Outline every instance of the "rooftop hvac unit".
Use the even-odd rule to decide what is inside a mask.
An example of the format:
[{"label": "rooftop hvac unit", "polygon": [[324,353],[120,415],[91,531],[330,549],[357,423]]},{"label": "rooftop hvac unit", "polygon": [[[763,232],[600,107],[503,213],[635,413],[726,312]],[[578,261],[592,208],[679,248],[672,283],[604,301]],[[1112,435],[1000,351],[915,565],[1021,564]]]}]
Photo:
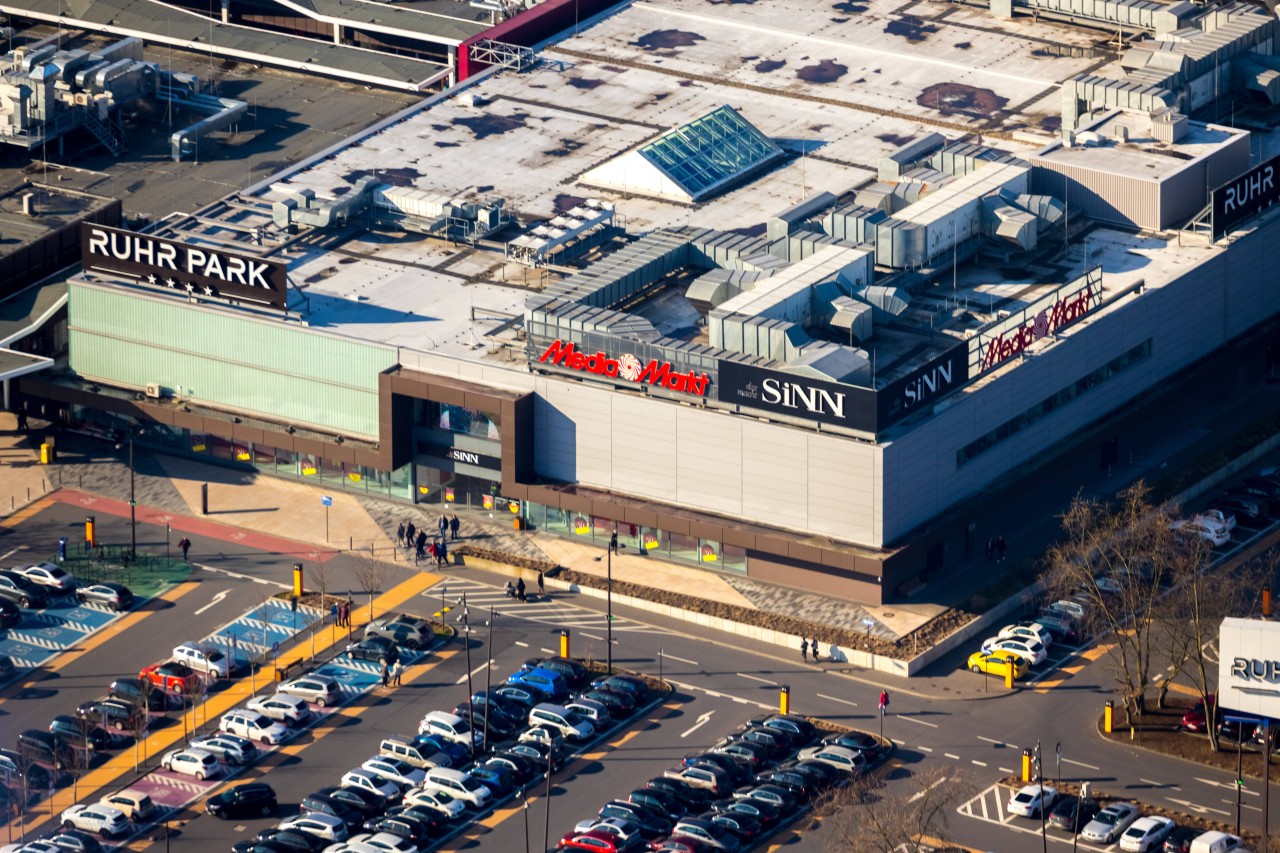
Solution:
[{"label": "rooftop hvac unit", "polygon": [[157,383],[147,383],[145,387],[146,397],[154,399],[160,399],[162,396],[161,384]]}]

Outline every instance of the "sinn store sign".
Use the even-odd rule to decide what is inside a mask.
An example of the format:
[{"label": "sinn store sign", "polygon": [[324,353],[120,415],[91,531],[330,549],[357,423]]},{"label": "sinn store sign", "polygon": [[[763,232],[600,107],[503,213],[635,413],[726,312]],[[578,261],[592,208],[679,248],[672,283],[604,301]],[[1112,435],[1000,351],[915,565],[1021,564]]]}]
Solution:
[{"label": "sinn store sign", "polygon": [[1214,239],[1230,230],[1239,223],[1256,215],[1280,200],[1280,154],[1267,161],[1256,166],[1225,185],[1213,190],[1212,197]]},{"label": "sinn store sign", "polygon": [[283,310],[287,303],[286,265],[207,246],[196,246],[119,229],[82,223],[82,263],[85,271],[98,271],[127,277],[143,283],[195,296],[214,297],[269,306]]},{"label": "sinn store sign", "polygon": [[1021,353],[1034,342],[1067,327],[1101,304],[1101,268],[1096,266],[1083,276],[1036,301],[1007,319],[981,332],[969,340],[969,373],[972,378]]},{"label": "sinn store sign", "polygon": [[874,432],[877,426],[875,393],[869,389],[793,375],[779,371],[722,360],[718,369],[717,397],[719,401],[792,417],[846,427],[854,430]]},{"label": "sinn store sign", "polygon": [[645,365],[633,354],[623,354],[614,359],[602,351],[590,354],[578,351],[574,343],[555,340],[543,354],[538,361],[582,373],[641,384],[653,385],[701,397],[706,395],[710,380],[706,374],[693,371],[681,372],[674,369],[670,362],[661,362],[653,358]]}]

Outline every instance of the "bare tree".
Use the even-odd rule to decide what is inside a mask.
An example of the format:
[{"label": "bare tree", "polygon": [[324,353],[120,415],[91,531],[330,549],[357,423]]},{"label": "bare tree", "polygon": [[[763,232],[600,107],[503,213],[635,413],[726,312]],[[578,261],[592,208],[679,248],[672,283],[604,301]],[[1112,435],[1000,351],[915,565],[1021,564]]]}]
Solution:
[{"label": "bare tree", "polygon": [[324,561],[317,561],[310,571],[310,576],[313,582],[314,586],[319,592],[321,596],[321,608],[327,607],[327,593],[332,577],[331,569]]},{"label": "bare tree", "polygon": [[1152,640],[1153,617],[1165,588],[1172,579],[1185,574],[1188,561],[1199,567],[1204,557],[1197,547],[1187,547],[1170,527],[1173,520],[1170,507],[1152,505],[1148,488],[1141,480],[1118,494],[1114,503],[1078,496],[1061,518],[1066,537],[1048,551],[1050,589],[1062,597],[1081,596],[1086,604],[1085,628],[1098,636],[1105,645],[1121,694],[1128,724],[1146,711],[1146,696],[1152,684],[1153,653],[1158,643]]},{"label": "bare tree", "polygon": [[372,557],[362,556],[353,556],[352,570],[361,591],[368,595],[369,603],[369,618],[371,622],[374,617],[373,601],[375,594],[383,590],[391,575],[392,567]]},{"label": "bare tree", "polygon": [[921,853],[940,842],[950,841],[949,816],[954,809],[959,787],[948,783],[945,769],[939,765],[931,765],[896,782],[891,792],[883,780],[875,776],[865,775],[846,788],[835,793],[818,811],[826,829],[825,848],[835,853],[855,850],[870,853]]}]

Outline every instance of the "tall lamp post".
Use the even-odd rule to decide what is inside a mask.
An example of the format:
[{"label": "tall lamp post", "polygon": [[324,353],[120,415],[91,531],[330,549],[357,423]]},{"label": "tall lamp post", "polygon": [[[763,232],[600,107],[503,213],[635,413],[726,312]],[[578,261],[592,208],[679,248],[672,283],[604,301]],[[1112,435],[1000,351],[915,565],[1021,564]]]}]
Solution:
[{"label": "tall lamp post", "polygon": [[[131,426],[127,432],[128,452],[128,464],[130,476],[130,494],[131,538],[130,559],[136,559],[136,491],[134,459],[134,439],[136,427]],[[118,440],[115,445],[116,450],[122,449],[123,443]]]},{"label": "tall lamp post", "polygon": [[[470,741],[471,745],[471,759],[475,759],[476,752],[474,736],[475,732],[474,721],[474,711],[471,658],[470,642],[469,609],[466,602],[465,592],[458,602],[462,608],[462,612],[458,620],[463,624],[464,632],[464,645],[466,649],[467,663],[468,706],[468,723],[471,733]],[[486,713],[486,735],[487,733],[487,711]]]},{"label": "tall lamp post", "polygon": [[491,605],[488,623],[488,637],[486,645],[486,679],[484,717],[484,742],[487,748],[489,729],[489,718],[491,711],[491,677],[493,661],[492,656],[492,639],[494,622],[497,614],[495,608]]},{"label": "tall lamp post", "polygon": [[612,611],[612,555],[615,549],[619,550],[626,548],[626,544],[617,544],[617,534],[616,529],[611,537],[607,553],[607,582],[606,586],[607,596],[607,672],[612,675],[612,624],[613,620]]}]

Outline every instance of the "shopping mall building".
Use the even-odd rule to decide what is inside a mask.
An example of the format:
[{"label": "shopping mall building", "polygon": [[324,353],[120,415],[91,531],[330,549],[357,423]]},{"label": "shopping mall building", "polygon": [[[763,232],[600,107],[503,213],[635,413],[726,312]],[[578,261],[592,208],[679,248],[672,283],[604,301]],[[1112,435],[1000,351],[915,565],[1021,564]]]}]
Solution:
[{"label": "shopping mall building", "polygon": [[[682,13],[671,0],[623,10],[565,41],[574,63],[548,62],[523,74],[485,74],[254,187],[192,214],[174,215],[145,234],[86,224],[83,269],[66,283],[66,306],[48,340],[66,344],[55,367],[15,379],[17,397],[79,431],[111,436],[137,429],[138,441],[170,452],[407,502],[464,506],[517,517],[529,528],[603,540],[617,528],[625,545],[650,556],[872,602],[891,600],[905,584],[963,554],[981,523],[931,530],[930,521],[1019,475],[1093,424],[1279,312],[1272,271],[1280,232],[1270,137],[1187,118],[1174,106],[1119,110],[1082,87],[1060,139],[1010,131],[992,143],[962,132],[987,118],[951,112],[939,121],[924,100],[891,104],[850,135],[827,133],[817,156],[791,138],[832,109],[783,91],[751,97],[702,73],[666,102],[672,70],[646,71],[634,35]],[[711,61],[731,40],[726,32],[686,47],[682,62]],[[1051,61],[1068,89],[1088,62],[1065,57]],[[755,52],[782,51],[793,34],[760,32]],[[626,69],[590,56],[631,55]],[[726,25],[707,16],[698,32]],[[907,124],[916,115],[940,133]],[[1020,85],[1007,73],[990,85]]]}]

